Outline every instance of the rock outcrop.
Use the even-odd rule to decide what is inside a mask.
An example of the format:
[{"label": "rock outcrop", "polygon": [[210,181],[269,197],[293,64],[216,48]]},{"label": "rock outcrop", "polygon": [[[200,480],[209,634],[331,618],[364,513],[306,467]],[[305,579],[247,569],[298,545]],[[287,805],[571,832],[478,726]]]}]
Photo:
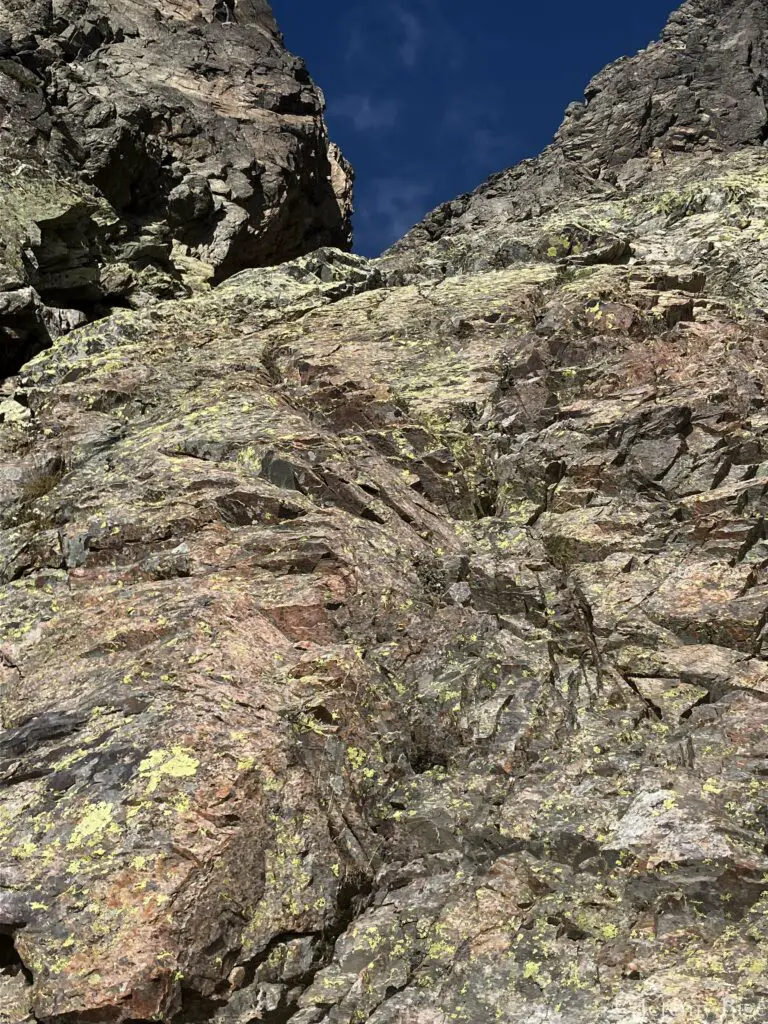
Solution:
[{"label": "rock outcrop", "polygon": [[[634,254],[667,260],[697,260],[717,277],[718,287],[742,288],[747,273],[761,297],[768,287],[760,263],[762,238],[749,230],[748,217],[734,217],[731,204],[738,203],[740,180],[759,181],[765,172],[763,146],[768,138],[768,80],[766,76],[766,33],[768,14],[763,3],[726,0],[689,0],[671,18],[659,41],[632,58],[623,58],[601,72],[587,86],[584,103],[572,103],[551,146],[539,156],[493,176],[478,189],[438,208],[391,249],[388,261],[394,281],[504,267],[546,256],[580,258],[583,264],[620,261],[628,255],[628,239],[633,238]],[[669,228],[691,213],[711,213],[709,226],[717,238],[698,245],[686,222],[669,240]],[[565,219],[582,217],[599,208],[603,228],[583,237],[557,232]],[[735,259],[722,247],[738,240]],[[741,253],[744,244],[751,246],[749,257]],[[730,203],[729,217],[718,215]],[[727,186],[729,194],[720,201],[722,189]]]},{"label": "rock outcrop", "polygon": [[[768,566],[768,325],[765,318],[768,178],[761,109],[768,13],[751,0],[696,0],[674,15],[660,44],[601,73],[546,153],[435,212],[378,262],[324,248],[276,267],[241,270],[214,288],[76,326],[7,382],[0,408],[0,1015],[5,1024],[361,1024],[755,1024],[768,1018],[768,793],[766,789]],[[92,221],[110,225],[108,198],[74,179],[56,178],[49,219],[75,195]],[[70,251],[59,226],[39,258]],[[38,178],[18,176],[33,195]]]},{"label": "rock outcrop", "polygon": [[323,99],[300,60],[287,53],[266,0],[55,0],[0,1],[0,203],[4,248],[0,255],[0,372],[8,372],[71,327],[120,306],[136,307],[201,290],[243,268],[280,263],[324,245],[347,246],[350,240],[351,171],[335,145],[329,143],[322,116]]}]

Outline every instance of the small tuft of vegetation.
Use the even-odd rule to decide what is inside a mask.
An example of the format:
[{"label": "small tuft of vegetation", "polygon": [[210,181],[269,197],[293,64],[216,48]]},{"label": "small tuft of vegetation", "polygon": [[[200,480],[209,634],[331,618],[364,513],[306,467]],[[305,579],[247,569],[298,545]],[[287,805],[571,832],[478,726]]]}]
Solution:
[{"label": "small tuft of vegetation", "polygon": [[270,339],[263,347],[260,356],[260,361],[270,380],[274,383],[279,384],[283,382],[284,378],[283,372],[279,364],[278,357],[280,352],[281,346],[280,342],[275,339]]},{"label": "small tuft of vegetation", "polygon": [[21,498],[23,502],[28,503],[36,501],[45,496],[56,488],[67,471],[66,463],[61,457],[57,457],[41,466],[35,467],[27,471],[22,478],[21,485]]}]

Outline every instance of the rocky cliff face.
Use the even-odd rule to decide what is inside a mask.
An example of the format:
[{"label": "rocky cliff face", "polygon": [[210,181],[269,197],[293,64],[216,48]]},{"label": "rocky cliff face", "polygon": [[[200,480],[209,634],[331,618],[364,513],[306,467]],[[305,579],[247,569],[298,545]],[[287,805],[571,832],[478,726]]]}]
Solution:
[{"label": "rocky cliff face", "polygon": [[[660,40],[633,58],[624,58],[602,71],[587,86],[584,103],[572,103],[552,144],[539,157],[497,174],[476,190],[438,208],[389,252],[393,281],[507,267],[545,257],[580,258],[581,264],[638,259],[646,262],[691,262],[708,271],[708,280],[738,298],[768,303],[762,254],[763,239],[754,220],[735,212],[741,182],[758,187],[764,172],[763,145],[768,138],[768,88],[765,34],[768,18],[763,3],[691,0],[672,16]],[[572,240],[564,228],[569,218],[590,223],[592,237]]]},{"label": "rocky cliff face", "polygon": [[0,372],[6,375],[58,335],[116,306],[136,307],[201,290],[245,267],[278,263],[324,245],[347,246],[350,239],[351,171],[336,147],[329,143],[322,117],[323,100],[301,61],[285,51],[267,0],[102,0],[86,3],[81,0],[1,0],[0,13],[0,216],[4,226],[0,271]]},{"label": "rocky cliff face", "polygon": [[[0,406],[0,849],[0,1019],[7,1023],[352,1024],[755,1024],[768,1016],[768,803],[766,790],[768,563],[768,328],[765,311],[768,194],[763,95],[768,12],[749,0],[700,0],[682,7],[657,45],[602,72],[544,154],[435,212],[378,262],[324,249],[273,268],[245,269],[216,287],[77,327],[22,368]],[[80,197],[94,224],[118,199],[42,162],[9,183],[34,195]],[[38,258],[99,266],[58,228],[38,243]],[[235,47],[240,28],[224,22],[194,25]],[[277,46],[267,11],[252,8],[252,31]],[[175,231],[195,225],[192,199]],[[52,24],[42,4],[38,33]]]}]

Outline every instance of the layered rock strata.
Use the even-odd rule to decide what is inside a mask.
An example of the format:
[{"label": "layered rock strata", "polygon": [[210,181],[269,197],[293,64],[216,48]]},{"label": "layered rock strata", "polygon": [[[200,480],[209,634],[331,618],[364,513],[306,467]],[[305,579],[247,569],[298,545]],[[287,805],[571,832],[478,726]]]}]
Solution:
[{"label": "layered rock strata", "polygon": [[245,267],[276,264],[323,245],[348,246],[350,238],[351,171],[336,147],[329,142],[322,115],[323,99],[300,60],[287,53],[266,0],[124,0],[15,2],[3,0],[0,4],[0,208],[4,247],[0,255],[0,374],[7,373],[73,326],[120,306],[137,307],[204,289]]},{"label": "layered rock strata", "polygon": [[768,855],[766,851],[768,372],[765,302],[768,187],[760,110],[767,14],[759,3],[687,3],[655,46],[602,72],[547,152],[432,215],[378,262],[326,249],[274,268],[244,270],[210,291],[80,326],[25,366],[0,406],[0,708],[0,1014],[8,1024],[167,1021],[176,1024],[491,1024],[747,1024],[768,1016]]}]

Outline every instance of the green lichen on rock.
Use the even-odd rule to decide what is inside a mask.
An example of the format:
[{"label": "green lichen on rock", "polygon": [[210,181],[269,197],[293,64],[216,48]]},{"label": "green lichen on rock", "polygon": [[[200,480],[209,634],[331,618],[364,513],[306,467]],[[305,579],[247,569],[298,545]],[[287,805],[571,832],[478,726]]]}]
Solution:
[{"label": "green lichen on rock", "polygon": [[170,750],[159,749],[151,751],[139,765],[139,773],[144,777],[146,784],[146,794],[153,794],[158,788],[164,778],[179,779],[194,777],[197,773],[200,762],[188,751],[179,746],[175,746]]},{"label": "green lichen on rock", "polygon": [[[0,408],[0,844],[7,862],[0,883],[0,923],[22,959],[0,967],[0,999],[11,1024],[73,1020],[413,1024],[757,1023],[768,1015],[765,733],[767,726],[765,490],[768,484],[768,335],[764,326],[766,173],[758,136],[765,117],[738,48],[768,31],[754,5],[709,3],[681,11],[660,44],[606,72],[587,107],[571,111],[551,150],[434,214],[378,262],[328,249],[274,267],[244,270],[215,287],[201,265],[195,294],[150,308],[124,309],[68,332],[26,364]],[[675,124],[663,116],[667,93],[647,107],[626,73],[674,85]],[[689,31],[696,39],[695,89],[682,70]],[[726,77],[736,113],[720,119]],[[589,158],[579,144],[581,123],[591,128]],[[26,203],[44,204],[31,175]]]}]

